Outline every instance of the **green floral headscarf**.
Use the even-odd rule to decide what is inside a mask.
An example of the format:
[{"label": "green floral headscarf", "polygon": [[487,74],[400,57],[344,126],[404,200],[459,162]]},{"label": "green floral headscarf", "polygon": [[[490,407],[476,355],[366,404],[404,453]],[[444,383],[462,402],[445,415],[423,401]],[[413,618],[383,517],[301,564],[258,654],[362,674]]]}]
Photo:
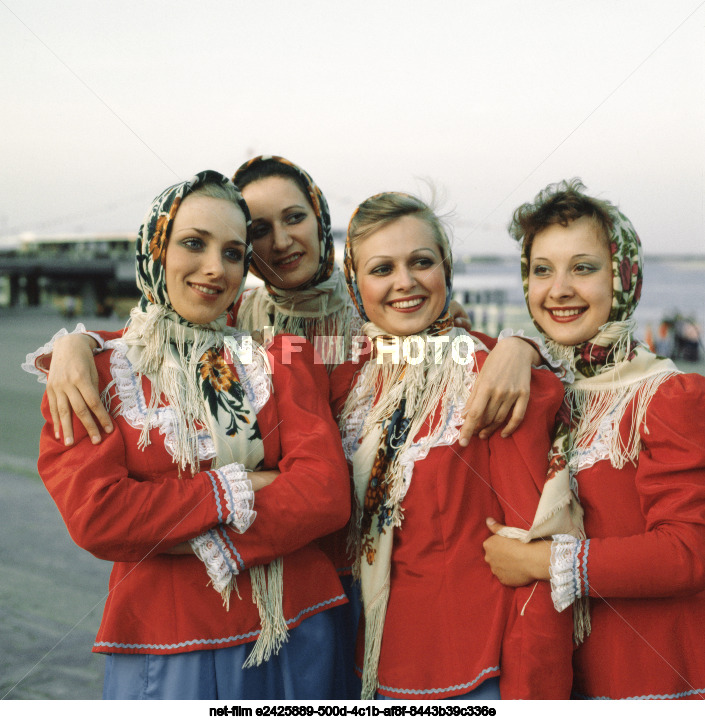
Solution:
[{"label": "green floral headscarf", "polygon": [[[558,355],[569,358],[575,370],[585,377],[597,375],[605,368],[628,358],[636,345],[633,336],[635,325],[632,317],[640,298],[643,278],[643,262],[641,242],[629,219],[614,206],[609,206],[612,225],[609,240],[609,245],[612,261],[613,291],[611,311],[607,322],[593,338],[567,349],[553,342],[533,317],[534,326],[546,337],[550,350],[562,350]],[[528,287],[530,261],[527,244],[523,242],[521,256],[521,270],[524,294],[529,312]]]}]

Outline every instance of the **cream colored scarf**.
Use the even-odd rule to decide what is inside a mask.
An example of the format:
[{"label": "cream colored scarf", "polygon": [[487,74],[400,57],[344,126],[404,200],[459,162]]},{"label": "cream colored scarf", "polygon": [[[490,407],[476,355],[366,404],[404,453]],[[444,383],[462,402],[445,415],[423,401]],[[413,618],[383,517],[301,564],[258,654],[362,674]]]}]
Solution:
[{"label": "cream colored scarf", "polygon": [[271,327],[273,334],[291,333],[308,339],[314,346],[329,370],[351,358],[352,339],[360,333],[361,321],[351,301],[342,272],[336,265],[330,278],[304,290],[287,290],[272,288],[269,293],[265,287],[259,287],[244,295],[237,316],[237,327],[253,331]]},{"label": "cream colored scarf", "polygon": [[[426,343],[426,352],[421,363],[404,363],[402,352],[394,363],[394,350],[402,347],[405,339],[389,335],[371,323],[366,323],[362,329],[376,347],[381,341],[390,351],[372,358],[363,367],[354,393],[349,395],[341,415],[341,428],[345,427],[361,399],[374,401],[361,429],[361,442],[353,457],[353,476],[355,495],[349,542],[354,555],[353,575],[361,581],[365,620],[365,638],[362,699],[373,699],[378,685],[377,676],[383,631],[390,590],[390,579],[394,528],[400,528],[404,519],[402,503],[411,483],[413,465],[407,459],[416,437],[430,417],[435,417],[434,425],[420,443],[426,453],[435,444],[443,432],[454,408],[463,407],[469,395],[466,379],[475,367],[473,344],[463,329],[452,328],[445,337],[450,341],[441,345],[429,341],[425,333],[415,337]],[[371,486],[374,465],[382,463],[384,452],[393,455],[383,475],[386,499],[380,486]],[[404,415],[399,425],[403,435],[385,440],[390,430],[389,421],[393,422],[401,407]],[[468,339],[461,346],[466,365],[454,358],[453,341],[461,335]],[[366,510],[376,503],[376,507],[368,524],[362,522]]]}]

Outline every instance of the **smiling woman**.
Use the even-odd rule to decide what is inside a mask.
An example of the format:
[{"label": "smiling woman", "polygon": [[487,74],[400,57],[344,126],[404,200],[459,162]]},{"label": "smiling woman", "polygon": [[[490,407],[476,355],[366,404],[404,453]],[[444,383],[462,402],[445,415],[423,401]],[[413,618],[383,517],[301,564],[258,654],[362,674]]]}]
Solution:
[{"label": "smiling woman", "polygon": [[538,326],[555,341],[563,345],[575,345],[596,335],[600,326],[607,322],[612,308],[612,262],[603,229],[590,218],[584,216],[565,226],[554,224],[536,234],[533,240],[529,273],[528,295],[529,309]]},{"label": "smiling woman", "polygon": [[[578,538],[563,535],[527,543],[493,534],[485,543],[488,564],[502,582],[515,587],[541,579],[551,580],[556,611],[572,608],[582,617],[588,607],[593,631],[586,625],[576,630],[586,637],[573,656],[574,679],[573,694],[580,698],[701,698],[705,687],[705,647],[697,630],[705,626],[705,387],[702,375],[681,373],[671,361],[656,356],[634,338],[634,311],[641,295],[642,259],[641,242],[629,219],[613,204],[587,195],[581,182],[576,179],[551,185],[516,210],[510,231],[521,244],[523,287],[531,315],[553,351],[569,363],[575,379],[566,386],[566,408],[554,439],[554,464],[570,471],[571,487],[585,508],[584,533]],[[499,524],[491,523],[493,533],[505,533]]]},{"label": "smiling woman", "polygon": [[169,297],[176,312],[188,321],[198,324],[208,323],[227,311],[241,290],[244,280],[244,257],[247,244],[247,223],[244,213],[232,201],[201,195],[195,193],[186,197],[180,206],[172,227],[171,238],[165,253],[166,283]]},{"label": "smiling woman", "polygon": [[74,541],[96,556],[114,562],[105,610],[93,651],[107,654],[104,697],[114,699],[269,699],[336,698],[341,659],[334,636],[334,609],[347,601],[333,565],[313,541],[340,528],[348,519],[350,502],[346,466],[328,404],[326,378],[313,365],[313,348],[300,338],[292,358],[287,336],[278,336],[266,352],[257,346],[248,361],[226,351],[244,343],[246,335],[226,327],[227,315],[243,286],[251,255],[249,210],[231,180],[208,170],[167,189],[154,200],[137,239],[138,286],[143,294],[122,337],[106,343],[106,351],[97,357],[98,383],[115,429],[100,445],[94,445],[74,417],[75,445],[64,445],[51,430],[47,395],[41,407],[46,420],[40,444],[39,473],[60,510]]},{"label": "smiling woman", "polygon": [[[481,340],[454,326],[448,307],[452,289],[452,261],[447,233],[433,210],[419,199],[403,193],[383,193],[363,201],[349,223],[344,266],[350,294],[365,322],[363,332],[370,342],[367,350],[330,378],[336,392],[344,447],[353,471],[355,492],[349,539],[354,552],[354,574],[360,579],[364,609],[364,637],[358,647],[358,665],[362,667],[363,698],[437,699],[564,698],[569,694],[570,619],[553,613],[548,584],[509,593],[492,575],[482,556],[485,517],[499,512],[506,521],[517,524],[533,516],[547,468],[550,431],[561,397],[560,383],[546,370],[531,371],[532,398],[524,424],[508,439],[495,434],[488,442],[475,437],[465,447],[459,444],[462,409],[489,355]],[[419,355],[387,353],[387,349],[404,345],[411,335],[421,341]],[[461,361],[453,351],[462,339],[467,352]]]}]

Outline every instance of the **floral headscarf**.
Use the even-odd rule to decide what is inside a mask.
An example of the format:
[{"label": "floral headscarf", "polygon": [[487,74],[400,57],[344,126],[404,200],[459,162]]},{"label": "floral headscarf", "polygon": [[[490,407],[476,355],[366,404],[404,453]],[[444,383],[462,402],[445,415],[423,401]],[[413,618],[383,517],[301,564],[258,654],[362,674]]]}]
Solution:
[{"label": "floral headscarf", "polygon": [[150,421],[156,414],[160,397],[164,395],[175,416],[175,440],[172,456],[182,470],[189,466],[192,472],[198,472],[204,425],[215,446],[218,463],[226,463],[239,456],[251,470],[261,461],[261,437],[254,412],[231,366],[225,360],[223,353],[226,312],[206,325],[193,324],[175,312],[168,297],[165,267],[167,244],[177,212],[184,198],[207,183],[230,188],[244,216],[248,230],[244,255],[244,274],[238,294],[242,289],[251,254],[249,235],[250,218],[248,209],[240,193],[228,178],[213,170],[200,172],[190,180],[170,187],[155,198],[139,231],[136,244],[137,285],[143,293],[138,307],[133,308],[123,341],[129,345],[128,357],[136,373],[146,375],[152,383],[152,393],[140,442],[141,447],[148,445]]},{"label": "floral headscarf", "polygon": [[[351,357],[353,337],[359,335],[360,320],[348,296],[342,271],[334,262],[334,245],[328,204],[320,189],[302,168],[279,156],[259,156],[243,164],[234,175],[234,182],[249,184],[247,178],[252,170],[256,178],[259,168],[264,172],[262,178],[283,177],[295,182],[285,171],[280,177],[271,171],[278,165],[290,173],[294,173],[306,190],[305,194],[317,219],[319,243],[319,263],[313,275],[300,286],[290,289],[280,289],[265,280],[265,288],[257,288],[245,295],[239,307],[235,324],[240,328],[259,331],[268,325],[274,334],[290,333],[307,338],[314,346],[329,370]],[[259,277],[263,277],[254,256],[251,271]]]},{"label": "floral headscarf", "polygon": [[[350,234],[350,229],[356,216],[364,205],[373,202],[378,199],[394,196],[406,197],[413,200],[417,200],[414,196],[399,192],[385,192],[372,196],[359,205],[352,214],[346,239],[343,267],[349,292],[356,309],[363,321],[369,322],[359,291],[353,260],[353,252]],[[444,306],[439,317],[424,333],[432,334],[453,325],[453,321],[449,314],[449,306],[452,298],[453,268],[452,253],[449,247],[445,249],[441,249],[445,256],[443,260],[446,288],[446,297]]]},{"label": "floral headscarf", "polygon": [[[302,291],[317,285],[330,278],[334,267],[334,247],[330,214],[325,196],[306,171],[283,157],[270,155],[262,155],[251,159],[239,167],[232,179],[236,186],[244,174],[256,168],[263,163],[277,163],[295,171],[307,191],[307,199],[311,206],[317,219],[320,255],[318,268],[310,279],[296,288],[288,290]],[[257,265],[256,257],[252,263],[252,273],[263,280],[265,278]],[[270,293],[275,295],[280,292],[271,284],[265,280],[265,286]]]},{"label": "floral headscarf", "polygon": [[167,294],[164,260],[167,244],[176,214],[184,198],[198,188],[206,184],[215,184],[230,188],[236,192],[237,203],[246,218],[247,242],[244,255],[244,267],[243,278],[234,303],[242,292],[252,255],[252,248],[249,230],[251,223],[249,210],[241,194],[226,176],[211,170],[207,170],[199,173],[189,180],[169,187],[155,198],[139,231],[136,242],[137,246],[136,262],[137,284],[142,293],[140,304],[141,310],[146,310],[148,303],[163,305],[173,310]]},{"label": "floral headscarf", "polygon": [[[611,311],[607,322],[594,337],[569,349],[562,349],[559,355],[569,358],[577,371],[587,377],[600,374],[606,365],[620,362],[630,355],[635,345],[632,334],[635,326],[632,317],[640,298],[643,279],[643,260],[640,240],[629,219],[614,206],[609,206],[612,223],[609,244],[612,261],[613,291]],[[521,255],[521,270],[524,294],[529,312],[528,290],[530,259],[524,242]],[[549,348],[556,351],[559,347],[547,337]],[[545,336],[545,332],[532,316],[535,327]]]}]

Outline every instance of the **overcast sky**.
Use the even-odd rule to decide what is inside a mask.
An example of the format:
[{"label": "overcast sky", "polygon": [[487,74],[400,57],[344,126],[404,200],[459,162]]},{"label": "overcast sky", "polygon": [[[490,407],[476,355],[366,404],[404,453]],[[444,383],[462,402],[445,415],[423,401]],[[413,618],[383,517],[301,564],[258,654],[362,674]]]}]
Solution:
[{"label": "overcast sky", "polygon": [[381,190],[403,190],[427,195],[430,180],[454,214],[456,253],[514,253],[505,229],[512,210],[549,182],[580,175],[591,192],[617,202],[634,223],[648,252],[705,253],[705,2],[701,0],[429,0],[372,1],[302,0],[190,1],[0,0],[0,86],[2,90],[0,236],[22,232],[136,231],[152,197],[168,185],[209,167],[230,175],[249,156],[262,153],[282,154],[306,168],[328,196],[335,226],[344,227],[356,204]]}]

